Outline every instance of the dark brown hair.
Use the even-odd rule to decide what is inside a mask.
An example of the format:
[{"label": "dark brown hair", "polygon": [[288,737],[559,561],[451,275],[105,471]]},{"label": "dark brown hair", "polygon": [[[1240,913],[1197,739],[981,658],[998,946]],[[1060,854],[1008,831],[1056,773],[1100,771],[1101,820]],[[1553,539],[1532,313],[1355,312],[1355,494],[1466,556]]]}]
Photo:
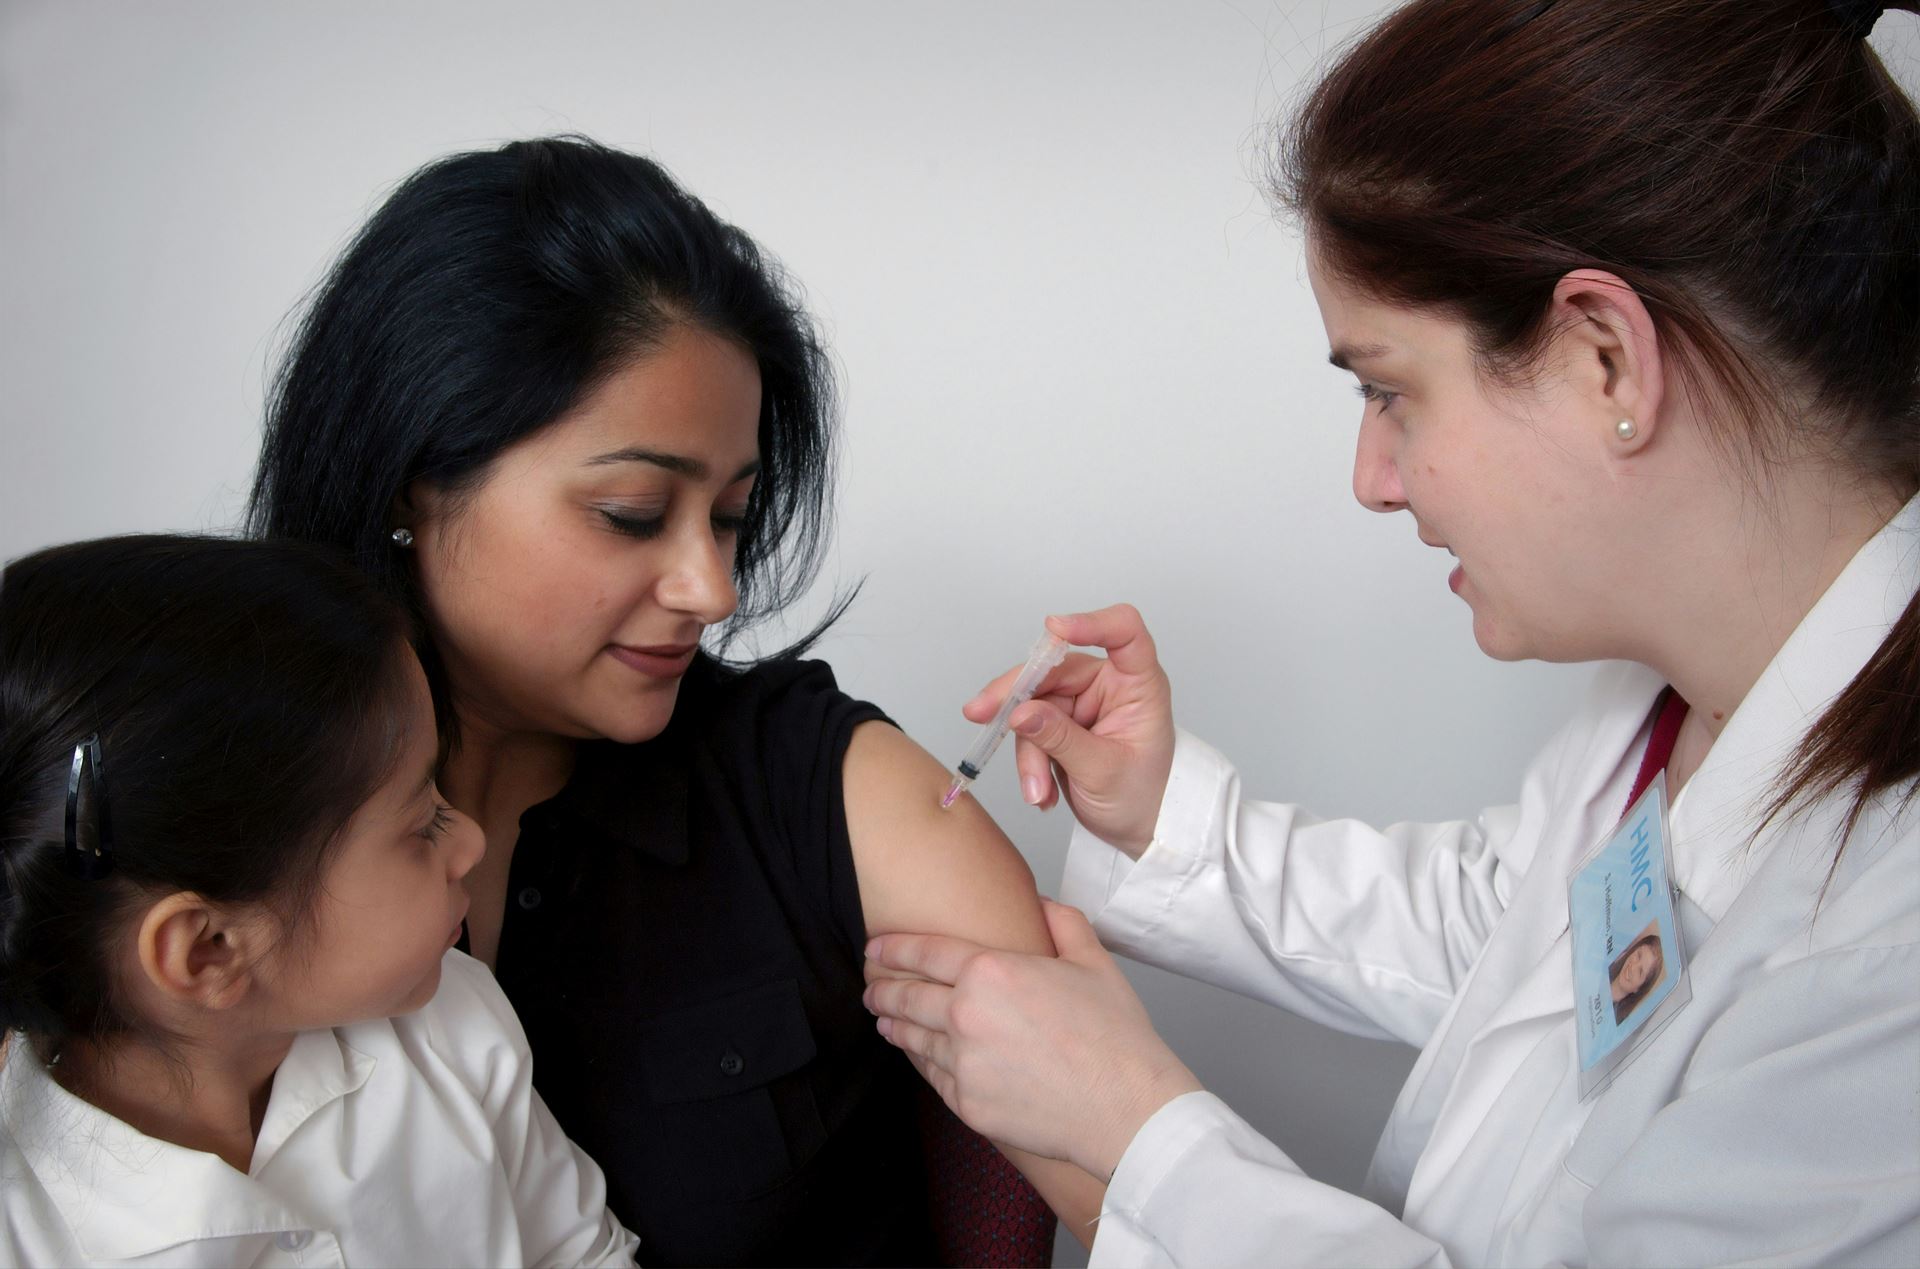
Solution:
[{"label": "dark brown hair", "polygon": [[[0,572],[0,1026],[56,1041],[136,1034],[163,1040],[119,998],[112,966],[131,911],[167,892],[191,891],[219,904],[262,904],[284,918],[289,937],[301,937],[340,829],[389,774],[401,751],[412,661],[403,614],[334,553],[306,545],[156,535],[106,539],[52,548],[14,561]],[[99,840],[111,815],[111,871],[100,877],[75,875],[63,826],[72,754],[88,736],[98,736],[100,763],[87,774],[89,811],[75,827]]]},{"label": "dark brown hair", "polygon": [[[1681,381],[1751,424],[1743,451],[1761,462],[1811,450],[1837,456],[1871,484],[1907,496],[1920,486],[1920,115],[1851,22],[1824,0],[1413,0],[1344,52],[1282,134],[1273,176],[1276,199],[1306,224],[1318,263],[1369,294],[1464,320],[1489,373],[1518,375],[1544,347],[1555,284],[1572,270],[1597,267],[1622,277],[1646,304]],[[1914,597],[1874,657],[1809,732],[1779,786],[1772,816],[1846,788],[1854,796],[1841,845],[1874,795],[1920,777],[1920,595]]]}]

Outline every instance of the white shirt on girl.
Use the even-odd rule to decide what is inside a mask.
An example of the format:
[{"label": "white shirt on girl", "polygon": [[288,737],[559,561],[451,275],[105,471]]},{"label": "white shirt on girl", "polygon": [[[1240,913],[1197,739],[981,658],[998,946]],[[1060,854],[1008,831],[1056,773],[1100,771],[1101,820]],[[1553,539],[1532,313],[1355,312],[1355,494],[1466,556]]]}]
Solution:
[{"label": "white shirt on girl", "polygon": [[460,952],[449,951],[435,998],[414,1014],[299,1034],[277,1072],[247,1174],[214,1156],[147,1136],[61,1088],[31,1045],[14,1036],[0,1074],[0,1265],[315,1266],[380,1265],[632,1265],[637,1241],[605,1207],[605,1182],[598,1166],[566,1138],[531,1085],[532,1061],[520,1024],[487,969]]}]

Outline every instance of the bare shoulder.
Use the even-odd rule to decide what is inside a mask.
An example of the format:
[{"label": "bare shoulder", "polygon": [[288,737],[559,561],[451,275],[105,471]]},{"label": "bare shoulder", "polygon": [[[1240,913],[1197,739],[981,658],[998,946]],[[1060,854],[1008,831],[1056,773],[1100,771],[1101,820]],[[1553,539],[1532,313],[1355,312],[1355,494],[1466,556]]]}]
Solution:
[{"label": "bare shoulder", "polygon": [[1030,869],[1011,842],[973,798],[964,796],[948,809],[939,807],[951,773],[912,739],[887,723],[867,722],[855,729],[843,762],[842,775],[847,821],[868,934],[909,931],[951,934],[991,946],[1028,951],[1053,952]]}]

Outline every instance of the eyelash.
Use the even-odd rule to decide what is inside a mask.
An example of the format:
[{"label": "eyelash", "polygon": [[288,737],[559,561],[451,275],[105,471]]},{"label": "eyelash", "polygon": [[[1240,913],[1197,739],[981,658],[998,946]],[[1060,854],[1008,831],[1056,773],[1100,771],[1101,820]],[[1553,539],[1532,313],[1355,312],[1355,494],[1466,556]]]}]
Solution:
[{"label": "eyelash", "polygon": [[1399,394],[1385,391],[1370,383],[1361,383],[1356,385],[1356,391],[1361,398],[1369,403],[1379,402],[1383,409],[1391,405]]},{"label": "eyelash", "polygon": [[451,807],[444,803],[436,803],[432,817],[419,836],[431,843],[436,843],[443,838],[451,826]]},{"label": "eyelash", "polygon": [[[625,516],[600,508],[599,513],[614,532],[643,541],[658,537],[664,528],[665,522],[663,518],[643,519]],[[742,515],[732,516],[713,516],[712,523],[717,532],[726,536],[736,536],[746,528],[746,517]]]}]

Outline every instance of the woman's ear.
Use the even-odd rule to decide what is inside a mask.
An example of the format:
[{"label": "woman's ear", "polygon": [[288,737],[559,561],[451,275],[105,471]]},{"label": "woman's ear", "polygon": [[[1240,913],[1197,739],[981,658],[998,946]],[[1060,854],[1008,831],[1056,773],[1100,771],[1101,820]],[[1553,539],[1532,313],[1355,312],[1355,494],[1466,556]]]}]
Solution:
[{"label": "woman's ear", "polygon": [[389,530],[406,529],[410,531],[416,530],[429,502],[428,491],[417,481],[404,487],[394,495],[390,503],[387,518]]},{"label": "woman's ear", "polygon": [[1631,286],[1614,274],[1592,268],[1570,272],[1557,283],[1552,300],[1552,325],[1569,383],[1585,404],[1608,452],[1623,456],[1638,454],[1657,437],[1665,393],[1664,370],[1659,337],[1649,311]]},{"label": "woman's ear", "polygon": [[259,915],[243,916],[190,892],[174,892],[152,906],[138,924],[136,952],[148,990],[159,994],[168,1004],[216,1011],[230,1008],[244,998],[254,982],[255,972],[268,943],[267,922]]}]

